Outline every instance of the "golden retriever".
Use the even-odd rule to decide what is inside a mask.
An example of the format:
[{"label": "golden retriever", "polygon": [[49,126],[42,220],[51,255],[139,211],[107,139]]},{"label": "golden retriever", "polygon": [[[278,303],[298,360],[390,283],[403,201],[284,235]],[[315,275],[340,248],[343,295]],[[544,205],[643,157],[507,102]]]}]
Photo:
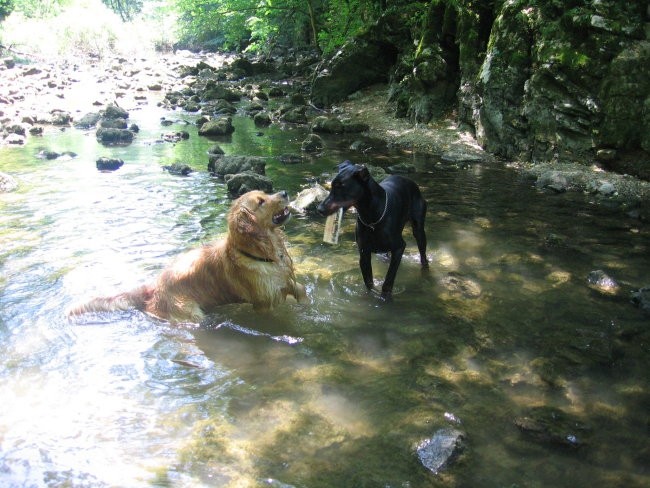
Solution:
[{"label": "golden retriever", "polygon": [[174,322],[200,322],[206,314],[215,311],[218,306],[235,303],[251,303],[255,310],[269,310],[286,299],[287,295],[292,295],[299,303],[306,299],[305,287],[296,281],[292,261],[284,244],[284,236],[279,227],[290,218],[287,193],[283,192],[269,195],[261,191],[251,191],[244,194],[233,203],[228,214],[228,234],[225,239],[190,251],[180,256],[160,274],[156,282],[115,296],[95,298],[68,311],[68,316],[79,315],[88,312],[139,309],[156,317]]}]

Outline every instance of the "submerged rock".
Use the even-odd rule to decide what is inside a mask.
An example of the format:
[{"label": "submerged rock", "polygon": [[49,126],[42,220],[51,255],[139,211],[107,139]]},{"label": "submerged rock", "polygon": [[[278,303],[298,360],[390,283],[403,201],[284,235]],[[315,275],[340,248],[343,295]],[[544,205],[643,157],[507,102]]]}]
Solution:
[{"label": "submerged rock", "polygon": [[610,295],[616,295],[620,290],[619,284],[602,270],[596,270],[590,272],[587,278],[587,284],[591,289],[603,294]]},{"label": "submerged rock", "polygon": [[650,286],[638,289],[639,290],[632,293],[632,303],[638,307],[648,315],[650,315]]},{"label": "submerged rock", "polygon": [[558,445],[573,448],[578,448],[584,445],[584,441],[583,436],[587,434],[590,429],[580,421],[569,416],[559,409],[551,407],[536,407],[531,409],[525,416],[514,418],[514,425],[530,438],[540,443]]},{"label": "submerged rock", "polygon": [[451,428],[444,428],[435,432],[433,436],[422,441],[418,445],[416,449],[417,455],[422,465],[435,474],[448,468],[458,457],[465,447],[465,436],[461,431]]}]

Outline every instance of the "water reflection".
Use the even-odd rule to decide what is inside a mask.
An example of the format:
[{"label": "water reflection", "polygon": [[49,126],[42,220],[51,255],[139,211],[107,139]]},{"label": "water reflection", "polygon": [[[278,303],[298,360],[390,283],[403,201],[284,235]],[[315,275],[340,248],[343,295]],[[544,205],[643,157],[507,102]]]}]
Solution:
[{"label": "water reflection", "polygon": [[[174,328],[136,312],[99,315],[68,322],[62,315],[68,305],[88,296],[128,289],[150,279],[178,252],[223,235],[228,201],[223,183],[206,174],[207,148],[215,142],[195,137],[176,144],[158,143],[160,112],[138,121],[143,130],[132,147],[99,149],[93,138],[75,131],[54,134],[20,149],[0,148],[4,167],[22,183],[19,192],[0,196],[0,397],[0,478],[5,486],[202,486],[506,486],[526,484],[560,486],[611,485],[642,486],[646,483],[648,379],[647,319],[628,303],[626,293],[645,284],[649,271],[647,226],[591,204],[581,195],[543,196],[506,168],[442,166],[433,160],[389,151],[368,161],[387,165],[407,160],[413,164],[430,209],[427,224],[430,270],[421,271],[414,239],[406,231],[407,249],[397,276],[394,302],[385,305],[363,287],[354,240],[354,217],[347,216],[336,248],[322,243],[323,221],[315,217],[296,217],[285,227],[299,278],[307,288],[311,304],[289,303],[268,314],[253,313],[249,305],[226,306],[199,327]],[[267,173],[278,188],[294,193],[345,158],[362,161],[370,156],[348,152],[349,141],[328,140],[326,154],[289,167],[276,159],[280,154],[298,152],[304,131],[272,126],[259,135],[248,119],[237,118],[233,138],[220,142],[228,154],[268,155]],[[555,407],[590,427],[584,448],[574,451],[528,439],[512,422],[541,406]],[[434,477],[418,464],[413,447],[440,427],[452,424],[466,432],[470,449],[450,471]],[[604,297],[588,287],[585,279],[593,269],[606,269],[621,285],[621,295]],[[78,152],[76,159],[52,162],[35,159],[35,153],[47,146]],[[116,173],[98,173],[93,165],[98,152],[126,160]],[[198,170],[186,179],[169,175],[160,167],[180,160]],[[378,256],[373,262],[376,279],[385,275],[387,262]],[[182,122],[165,130],[188,129]]]}]

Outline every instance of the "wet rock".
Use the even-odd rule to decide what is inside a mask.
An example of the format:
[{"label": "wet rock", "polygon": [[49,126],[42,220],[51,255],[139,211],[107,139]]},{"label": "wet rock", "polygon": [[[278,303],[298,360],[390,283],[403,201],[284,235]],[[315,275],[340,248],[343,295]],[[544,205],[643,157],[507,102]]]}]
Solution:
[{"label": "wet rock", "polygon": [[100,157],[96,162],[96,166],[98,170],[105,172],[114,171],[118,169],[124,165],[124,161],[120,159],[115,159],[104,157]]},{"label": "wet rock", "polygon": [[253,116],[253,120],[256,126],[260,126],[264,127],[270,125],[272,121],[271,116],[266,112],[258,112]]},{"label": "wet rock", "polygon": [[482,163],[491,158],[487,154],[477,153],[472,153],[458,149],[456,150],[451,150],[446,152],[441,155],[441,162],[443,163],[461,166],[465,166]]},{"label": "wet rock", "polygon": [[235,102],[241,100],[241,93],[235,91],[218,84],[214,83],[208,83],[205,90],[201,93],[201,99],[205,101],[224,100],[230,102]]},{"label": "wet rock", "polygon": [[289,110],[280,117],[282,121],[290,123],[301,124],[306,124],[308,121],[306,113],[305,107],[294,107]]},{"label": "wet rock", "polygon": [[616,295],[620,290],[619,284],[602,270],[594,270],[589,273],[587,277],[587,284],[591,289],[603,294],[610,295]]},{"label": "wet rock", "polygon": [[514,419],[514,423],[517,428],[534,441],[545,444],[557,445],[572,448],[578,448],[584,445],[585,439],[591,429],[580,421],[568,415],[559,409],[550,407],[536,407],[529,410],[525,416],[518,417]]},{"label": "wet rock", "polygon": [[232,119],[229,117],[221,117],[221,118],[210,120],[202,124],[198,131],[199,135],[204,136],[222,136],[232,134],[235,130],[232,124]]},{"label": "wet rock", "polygon": [[261,175],[265,174],[266,161],[263,157],[249,156],[241,156],[233,155],[227,156],[223,155],[211,155],[208,166],[208,170],[213,174],[220,177],[231,174],[246,172],[250,172]]},{"label": "wet rock", "polygon": [[108,104],[102,113],[102,117],[106,119],[128,119],[129,117],[128,112],[115,104]]},{"label": "wet rock", "polygon": [[272,181],[265,176],[249,171],[236,174],[231,174],[224,176],[229,194],[236,197],[253,190],[261,190],[268,193],[272,192],[273,188]]},{"label": "wet rock", "polygon": [[90,129],[95,127],[102,117],[100,113],[96,112],[86,113],[81,119],[74,123],[74,127],[80,129]]},{"label": "wet rock", "polygon": [[405,174],[413,173],[417,170],[414,165],[406,163],[398,163],[400,164],[389,166],[386,171],[390,174]]},{"label": "wet rock", "polygon": [[332,134],[340,134],[344,132],[344,128],[343,124],[339,119],[335,117],[320,116],[315,118],[312,124],[311,128],[313,132],[327,133]]},{"label": "wet rock", "polygon": [[189,165],[181,163],[175,163],[163,166],[163,169],[168,172],[172,175],[181,176],[187,176],[194,171]]},{"label": "wet rock", "polygon": [[355,151],[364,152],[364,153],[372,149],[372,146],[366,142],[361,140],[356,140],[352,142],[352,143],[349,147],[350,150]]},{"label": "wet rock", "polygon": [[299,164],[303,162],[303,159],[301,155],[297,154],[282,154],[278,158],[282,164],[288,164],[286,165],[295,164]]},{"label": "wet rock", "polygon": [[348,120],[342,120],[344,133],[359,133],[368,131],[370,129],[369,125],[365,123],[352,121]]},{"label": "wet rock", "polygon": [[645,314],[650,315],[650,286],[649,286],[638,289],[640,290],[632,292],[632,298],[631,300],[633,304],[641,309]]},{"label": "wet rock", "polygon": [[465,448],[465,436],[461,431],[451,428],[444,428],[435,432],[433,436],[420,442],[416,449],[417,456],[424,467],[436,474],[446,469],[455,461]]},{"label": "wet rock", "polygon": [[306,139],[302,142],[301,147],[302,151],[311,153],[321,151],[324,147],[324,143],[321,137],[315,134],[309,134]]},{"label": "wet rock", "polygon": [[51,114],[50,123],[57,126],[65,126],[69,125],[72,121],[72,116],[67,112],[59,110],[54,110]]},{"label": "wet rock", "polygon": [[15,61],[12,57],[8,57],[3,59],[3,63],[4,65],[7,69],[11,69],[15,67]]},{"label": "wet rock", "polygon": [[52,160],[56,159],[60,157],[60,154],[54,151],[48,150],[42,150],[37,154],[37,158],[41,159]]},{"label": "wet rock", "polygon": [[213,156],[224,155],[225,153],[223,149],[217,144],[213,144],[207,151],[208,155]]},{"label": "wet rock", "polygon": [[466,298],[478,298],[482,293],[482,289],[479,283],[471,279],[455,273],[451,273],[440,279],[439,283],[450,296],[458,296]]},{"label": "wet rock", "polygon": [[189,132],[185,131],[177,131],[179,132],[161,134],[163,135],[162,136],[163,141],[167,142],[176,143],[182,140],[186,140],[190,138],[190,136]]},{"label": "wet rock", "polygon": [[314,185],[314,186],[303,190],[297,194],[295,199],[290,204],[290,208],[293,212],[302,214],[309,213],[316,213],[316,207],[328,196],[329,192],[323,187],[319,185]]},{"label": "wet rock", "polygon": [[11,133],[7,135],[7,136],[4,140],[5,143],[11,145],[21,145],[25,143],[25,137],[18,134],[12,133]]},{"label": "wet rock", "polygon": [[100,128],[117,129],[127,129],[128,125],[126,119],[120,118],[104,118],[100,120]]},{"label": "wet rock", "polygon": [[218,100],[205,105],[204,105],[202,113],[217,117],[227,115],[233,115],[237,112],[237,108],[233,104],[226,100]]},{"label": "wet rock", "polygon": [[11,176],[5,173],[0,172],[0,193],[4,193],[13,191],[18,188],[18,184],[16,180]]},{"label": "wet rock", "polygon": [[550,171],[544,173],[540,175],[536,183],[536,187],[544,189],[549,189],[556,193],[562,193],[567,191],[569,187],[569,182],[565,175],[559,172],[555,171]]},{"label": "wet rock", "polygon": [[133,140],[134,134],[130,130],[124,129],[103,128],[99,128],[96,132],[96,137],[99,142],[105,145],[130,144]]}]

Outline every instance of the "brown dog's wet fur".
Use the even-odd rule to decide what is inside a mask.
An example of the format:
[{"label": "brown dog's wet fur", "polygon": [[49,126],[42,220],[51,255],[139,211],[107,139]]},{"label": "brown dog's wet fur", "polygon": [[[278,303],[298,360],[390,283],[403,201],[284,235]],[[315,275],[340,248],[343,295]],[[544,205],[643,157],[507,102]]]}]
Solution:
[{"label": "brown dog's wet fur", "polygon": [[153,285],[147,285],[115,296],[95,298],[84,304],[74,307],[68,313],[69,317],[91,312],[125,310],[135,308],[162,319],[174,322],[200,322],[206,314],[215,311],[218,306],[235,303],[251,303],[256,310],[268,310],[285,301],[287,295],[293,295],[299,303],[306,299],[305,287],[296,282],[292,261],[284,244],[285,238],[279,227],[290,217],[286,192],[269,195],[259,191],[252,191],[243,195],[234,202],[228,214],[228,234],[225,239],[190,251],[178,257],[169,267],[164,270]]}]

